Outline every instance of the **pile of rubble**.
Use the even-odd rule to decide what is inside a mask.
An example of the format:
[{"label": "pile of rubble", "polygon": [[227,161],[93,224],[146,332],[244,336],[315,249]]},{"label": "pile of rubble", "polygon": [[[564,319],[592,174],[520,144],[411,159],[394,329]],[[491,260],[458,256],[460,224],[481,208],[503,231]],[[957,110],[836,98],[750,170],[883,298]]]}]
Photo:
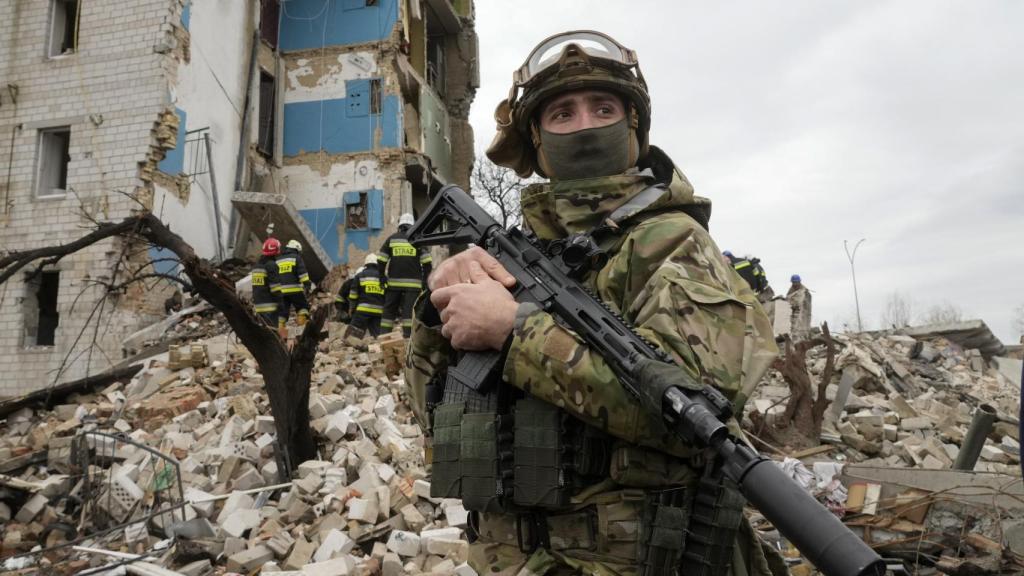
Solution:
[{"label": "pile of rubble", "polygon": [[308,576],[358,574],[476,574],[467,564],[466,513],[459,500],[431,499],[423,459],[424,435],[403,400],[406,389],[400,373],[405,344],[399,336],[356,348],[344,346],[334,325],[329,339],[320,345],[310,398],[311,423],[321,459],[299,463],[291,480],[279,477],[284,465],[275,447],[275,424],[256,364],[244,348],[225,334],[170,349],[145,361],[145,368],[128,383],[73,397],[49,411],[20,408],[0,426],[0,468],[6,475],[0,477],[0,526],[4,574],[71,573],[113,562],[125,563],[130,573],[202,575],[217,573],[287,572]]},{"label": "pile of rubble", "polygon": [[[881,554],[917,567],[917,573],[976,574],[1019,573],[1024,567],[1024,487],[1021,480],[1019,422],[1020,384],[998,368],[998,359],[984,358],[977,349],[965,349],[942,337],[915,338],[896,332],[835,335],[835,369],[825,394],[831,402],[825,412],[820,439],[810,439],[811,446],[800,450],[776,446],[790,475],[814,493]],[[784,413],[790,389],[779,372],[773,370],[748,406],[765,416],[758,422],[769,427]],[[807,363],[812,383],[819,383],[826,366],[826,346],[819,346],[808,351]],[[977,414],[989,419],[969,450],[964,441]],[[794,555],[795,573],[809,571]],[[748,423],[754,434],[772,432]]]},{"label": "pile of rubble", "polygon": [[[353,348],[341,342],[341,325],[331,325],[316,360],[309,405],[319,458],[295,464],[290,479],[280,473],[287,467],[277,446],[275,423],[256,362],[227,331],[222,318],[208,310],[191,308],[136,337],[136,346],[150,356],[131,380],[72,395],[49,410],[20,405],[0,423],[0,572],[16,574],[70,574],[122,565],[125,572],[152,576],[272,573],[298,575],[468,575],[467,513],[459,500],[432,499],[424,456],[425,439],[405,400],[407,391],[401,375],[405,343],[395,335]],[[980,574],[1019,570],[1024,549],[1024,493],[1019,472],[1020,450],[1015,415],[1019,405],[1019,388],[977,352],[940,339],[924,341],[897,333],[835,335],[837,354],[820,444],[800,450],[780,449],[780,466],[886,557],[916,567],[917,573]],[[973,471],[952,470],[974,414],[982,404],[998,416]],[[774,370],[749,405],[768,425],[784,411],[790,388]],[[757,527],[789,557],[794,574],[808,574],[812,568],[752,510]],[[820,378],[826,363],[824,346],[807,355],[813,381]]]}]

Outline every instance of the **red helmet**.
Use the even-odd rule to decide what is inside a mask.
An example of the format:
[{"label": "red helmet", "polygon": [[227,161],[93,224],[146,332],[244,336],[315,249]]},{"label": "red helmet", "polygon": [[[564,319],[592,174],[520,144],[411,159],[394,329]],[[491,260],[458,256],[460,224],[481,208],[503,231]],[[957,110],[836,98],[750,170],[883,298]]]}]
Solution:
[{"label": "red helmet", "polygon": [[271,256],[279,254],[281,249],[281,244],[279,240],[270,236],[263,244],[262,249],[262,254],[267,256]]}]

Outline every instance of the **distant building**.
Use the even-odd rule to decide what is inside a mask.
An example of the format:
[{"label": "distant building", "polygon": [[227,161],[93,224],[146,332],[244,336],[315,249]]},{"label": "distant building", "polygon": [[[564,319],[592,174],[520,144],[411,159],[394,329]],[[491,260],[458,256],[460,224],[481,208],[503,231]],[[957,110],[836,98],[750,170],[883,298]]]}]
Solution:
[{"label": "distant building", "polygon": [[[423,209],[429,192],[450,181],[467,185],[474,155],[468,113],[478,81],[472,0],[245,0],[194,2],[182,0],[0,0],[0,221],[0,252],[71,242],[87,232],[91,219],[116,222],[145,205],[191,243],[200,255],[215,260],[248,256],[273,222],[276,236],[302,241],[314,279],[336,265],[359,260],[395,229],[401,212]],[[174,273],[177,264],[155,250],[112,239],[41,268],[21,271],[0,287],[0,398],[103,371],[123,359],[123,337],[161,317],[169,286],[138,283],[115,297],[103,298],[116,271],[143,269]]]}]

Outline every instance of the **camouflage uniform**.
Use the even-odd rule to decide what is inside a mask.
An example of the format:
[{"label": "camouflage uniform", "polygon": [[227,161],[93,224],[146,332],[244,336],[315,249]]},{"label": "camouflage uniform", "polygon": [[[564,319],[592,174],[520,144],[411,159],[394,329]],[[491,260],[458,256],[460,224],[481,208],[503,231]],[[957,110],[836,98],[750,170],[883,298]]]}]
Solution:
[{"label": "camouflage uniform", "polygon": [[[659,150],[651,148],[655,169],[607,177],[532,185],[521,196],[525,224],[541,239],[556,239],[595,228],[614,210],[657,181],[668,185],[662,197],[621,222],[624,233],[605,243],[610,260],[586,281],[597,295],[671,355],[689,374],[721,390],[741,408],[777,353],[770,325],[754,293],[725,261],[706,229],[711,202],[694,195],[690,183]],[[511,384],[616,437],[607,479],[575,494],[567,512],[586,511],[596,519],[596,530],[578,525],[578,516],[548,516],[552,545],[524,555],[517,546],[515,521],[511,515],[481,514],[479,539],[471,546],[470,563],[481,574],[502,575],[583,574],[637,575],[638,496],[646,489],[695,483],[700,473],[685,460],[697,452],[665,431],[659,417],[648,414],[624,390],[608,366],[577,335],[557,324],[551,315],[530,304],[521,304],[502,377]],[[433,375],[446,368],[451,351],[438,326],[427,326],[422,320],[426,299],[420,299],[407,359],[406,377],[417,416],[426,423],[424,388]],[[742,523],[734,553],[733,574],[772,574],[763,551],[747,522]],[[730,423],[734,433],[740,434],[736,421]]]}]

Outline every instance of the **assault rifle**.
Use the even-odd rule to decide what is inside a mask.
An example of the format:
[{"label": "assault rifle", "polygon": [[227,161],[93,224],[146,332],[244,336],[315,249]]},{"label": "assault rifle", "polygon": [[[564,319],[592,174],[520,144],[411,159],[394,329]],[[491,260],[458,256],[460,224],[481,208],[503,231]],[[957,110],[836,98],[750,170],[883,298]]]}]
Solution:
[{"label": "assault rifle", "polygon": [[[557,262],[548,257],[534,240],[515,227],[506,231],[462,189],[450,184],[442,189],[407,235],[415,246],[474,244],[483,247],[518,281],[512,292],[517,301],[536,303],[581,337],[602,356],[626,390],[648,410],[662,415],[668,428],[693,445],[711,448],[717,455],[724,475],[735,483],[745,498],[752,504],[821,571],[829,576],[880,576],[885,573],[885,561],[773,463],[730,434],[725,423],[732,415],[732,404],[718,390],[694,381],[663,352],[628,325],[622,318],[569,275],[580,269],[581,261],[595,256],[585,241],[564,243]],[[494,352],[464,354],[456,366],[449,368],[448,378],[477,390],[502,355]]]}]

